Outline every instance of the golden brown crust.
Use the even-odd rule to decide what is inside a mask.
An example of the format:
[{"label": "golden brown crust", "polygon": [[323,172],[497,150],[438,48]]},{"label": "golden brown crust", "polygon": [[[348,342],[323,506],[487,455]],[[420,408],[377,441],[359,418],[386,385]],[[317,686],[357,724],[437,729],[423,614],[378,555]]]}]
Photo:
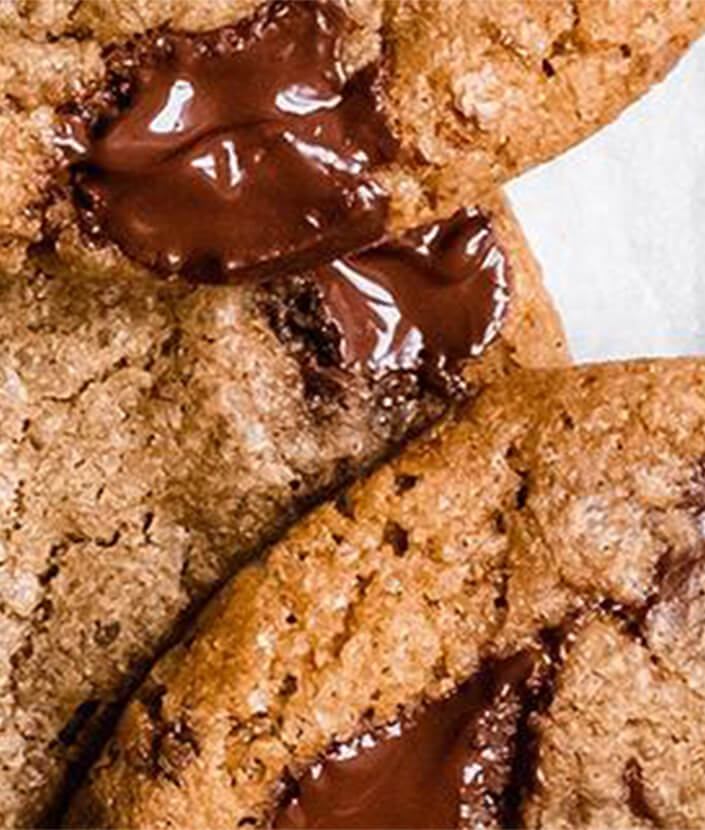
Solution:
[{"label": "golden brown crust", "polygon": [[[599,782],[621,782],[624,767],[603,762],[613,748],[625,765],[633,755],[641,766],[657,815],[691,826],[703,825],[703,773],[694,748],[701,740],[701,675],[687,671],[673,644],[695,638],[701,654],[702,626],[691,632],[701,604],[697,591],[676,591],[671,584],[702,552],[702,459],[705,454],[705,361],[683,360],[517,373],[491,388],[341,500],[315,511],[272,549],[265,564],[250,566],[219,595],[190,637],[162,661],[126,711],[114,739],[71,811],[72,825],[151,827],[226,827],[247,820],[262,822],[272,808],[275,787],[285,768],[296,774],[334,739],[347,740],[366,718],[382,724],[425,697],[435,699],[469,677],[487,657],[504,657],[551,639],[545,632],[573,631],[561,652],[553,655],[555,698],[539,715],[541,788],[523,808],[532,827],[573,826],[581,791],[610,803],[611,809],[586,812],[588,826],[653,826],[634,799]],[[685,758],[691,760],[687,788],[674,785],[674,762],[681,769]],[[663,736],[683,734],[692,728],[687,747],[671,747]],[[693,614],[675,612],[674,597],[692,597]],[[406,535],[403,550],[391,543],[390,524]],[[650,726],[638,720],[641,713],[659,725],[650,744]],[[671,703],[667,711],[657,704],[660,693]],[[580,762],[580,739],[591,758]]]},{"label": "golden brown crust", "polygon": [[[19,278],[0,277],[0,593],[0,689],[0,826],[33,825],[60,794],[68,760],[80,758],[111,705],[138,677],[172,631],[180,616],[330,487],[387,453],[406,433],[439,416],[445,405],[431,394],[410,400],[399,412],[386,410],[361,377],[348,383],[343,398],[312,400],[306,393],[306,376],[290,348],[278,340],[261,310],[256,288],[200,288],[157,282],[120,256],[87,250],[68,220],[59,238],[58,254],[35,253]],[[489,201],[500,242],[508,252],[516,287],[505,332],[483,359],[468,366],[468,380],[481,385],[516,365],[562,365],[567,359],[561,327],[542,286],[539,271],[508,208],[499,196]]]},{"label": "golden brown crust", "polygon": [[404,165],[390,172],[398,224],[404,225],[420,214],[444,211],[558,154],[614,119],[623,108],[662,78],[705,25],[705,1],[672,3],[667,0],[627,0],[618,4],[603,0],[471,0],[397,0],[391,1],[386,31],[393,43],[396,69],[388,92],[398,131],[417,162],[412,169]]},{"label": "golden brown crust", "polygon": [[[389,67],[384,94],[391,122],[403,145],[400,160],[379,174],[392,193],[392,229],[406,228],[474,202],[487,191],[529,167],[558,154],[609,121],[664,74],[705,26],[705,0],[626,0],[617,6],[602,0],[344,0],[353,22],[343,45],[350,72],[384,55]],[[249,16],[259,3],[253,0],[37,0],[29,5],[18,0],[5,0],[0,13],[0,188],[4,195],[0,210],[0,264],[7,270],[20,268],[28,245],[43,238],[48,201],[58,198],[52,190],[58,157],[51,140],[57,106],[102,80],[104,68],[100,50],[106,44],[161,25],[204,30]]]}]

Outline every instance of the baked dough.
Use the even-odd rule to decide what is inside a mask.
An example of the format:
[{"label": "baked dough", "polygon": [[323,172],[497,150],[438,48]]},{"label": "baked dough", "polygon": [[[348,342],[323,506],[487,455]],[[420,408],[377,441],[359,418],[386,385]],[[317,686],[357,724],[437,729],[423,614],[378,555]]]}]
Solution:
[{"label": "baked dough", "polygon": [[[178,628],[178,622],[236,568],[329,491],[392,451],[399,441],[441,415],[449,401],[430,390],[397,388],[394,374],[384,383],[370,385],[362,376],[319,365],[307,342],[285,326],[290,294],[314,289],[304,281],[276,281],[277,294],[255,286],[193,288],[147,278],[123,258],[89,250],[67,236],[60,254],[36,255],[20,276],[0,277],[0,637],[0,826],[36,825],[60,796],[71,764],[82,761],[123,697]],[[470,389],[482,386],[514,365],[557,365],[567,360],[561,326],[541,283],[539,271],[507,206],[497,200],[486,205],[513,272],[513,301],[500,340],[465,370]]]},{"label": "baked dough", "polygon": [[191,635],[161,661],[128,707],[115,735],[69,814],[71,826],[212,828],[267,824],[273,817],[283,777],[296,779],[336,741],[342,742],[449,693],[490,663],[530,652],[540,654],[545,680],[540,694],[522,696],[519,740],[507,751],[524,753],[510,784],[514,827],[701,827],[705,821],[703,590],[703,459],[705,452],[705,360],[675,360],[517,373],[490,388],[397,459],[303,521],[272,549],[266,561],[247,568],[218,596]]},{"label": "baked dough", "polygon": [[[608,122],[666,72],[705,26],[705,0],[623,0],[617,4],[608,0],[344,0],[351,22],[342,44],[349,73],[385,57],[383,97],[390,125],[403,146],[396,162],[376,174],[392,196],[391,229],[410,228],[476,202],[481,194],[533,165],[553,157]],[[33,0],[4,0],[0,14],[0,225],[0,266],[15,271],[22,266],[28,245],[39,242],[49,230],[56,236],[56,204],[67,198],[55,190],[60,155],[54,144],[58,107],[85,94],[104,79],[103,46],[160,26],[202,31],[251,16],[260,0]]]}]

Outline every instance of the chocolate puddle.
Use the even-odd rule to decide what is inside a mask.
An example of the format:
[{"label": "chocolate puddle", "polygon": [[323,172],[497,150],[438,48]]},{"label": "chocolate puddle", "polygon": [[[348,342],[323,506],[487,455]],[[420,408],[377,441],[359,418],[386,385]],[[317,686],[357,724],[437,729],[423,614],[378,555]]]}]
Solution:
[{"label": "chocolate puddle", "polygon": [[109,90],[99,99],[69,116],[56,142],[68,152],[78,208],[85,230],[111,238],[128,254],[149,267],[215,281],[239,279],[248,274],[287,271],[330,261],[335,255],[361,249],[384,234],[388,198],[369,175],[372,168],[392,159],[397,147],[383,116],[375,89],[377,72],[373,67],[345,80],[338,46],[347,18],[333,3],[279,2],[267,5],[252,20],[204,34],[161,32],[108,52]]},{"label": "chocolate puddle", "polygon": [[480,673],[446,699],[426,706],[411,721],[400,720],[343,744],[336,745],[297,782],[290,782],[289,792],[274,821],[275,828],[444,828],[475,827],[501,823],[502,797],[511,780],[517,730],[522,709],[521,695],[534,669],[534,659],[527,652]]},{"label": "chocolate puddle", "polygon": [[424,361],[434,369],[450,368],[464,358],[480,355],[501,329],[509,303],[509,270],[507,260],[496,239],[489,218],[476,210],[463,209],[446,222],[438,222],[410,232],[397,241],[387,243],[359,254],[339,259],[315,271],[315,280],[321,287],[329,314],[340,335],[340,355],[343,366],[363,365],[377,374],[392,370],[416,370]]}]

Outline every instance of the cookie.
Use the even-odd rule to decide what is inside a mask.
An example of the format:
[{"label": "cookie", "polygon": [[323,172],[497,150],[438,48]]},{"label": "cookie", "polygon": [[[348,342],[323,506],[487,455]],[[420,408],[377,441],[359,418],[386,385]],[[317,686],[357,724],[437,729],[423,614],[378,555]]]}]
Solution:
[{"label": "cookie", "polygon": [[[705,1],[626,0],[617,7],[602,0],[497,2],[450,0],[352,0],[339,4],[156,0],[39,0],[31,4],[6,0],[0,19],[0,192],[0,254],[4,271],[20,269],[29,246],[55,241],[78,214],[88,238],[166,272],[193,268],[221,279],[235,279],[245,271],[315,263],[330,254],[367,246],[390,230],[395,232],[450,215],[499,183],[561,152],[605,123],[665,74],[705,24]],[[206,220],[188,209],[195,199],[209,207]],[[256,71],[262,79],[256,90],[240,80]],[[241,204],[236,223],[231,221],[233,204]]]},{"label": "cookie", "polygon": [[516,365],[559,365],[568,360],[560,324],[541,284],[540,275],[508,207],[499,198],[466,218],[480,224],[496,269],[470,271],[480,282],[502,272],[509,303],[499,331],[494,330],[479,359],[463,361],[461,389],[419,372],[346,367],[336,321],[323,316],[321,283],[304,274],[263,284],[195,287],[185,283],[144,279],[120,258],[109,260],[67,237],[60,252],[36,252],[20,278],[5,276],[0,281],[3,314],[0,323],[0,469],[1,473],[0,630],[3,644],[0,677],[0,826],[36,826],[61,801],[67,774],[73,780],[114,716],[118,704],[179,627],[180,621],[228,575],[324,495],[389,453],[405,438],[441,415],[459,395],[469,394]]},{"label": "cookie", "polygon": [[190,635],[161,661],[136,695],[69,814],[70,826],[487,827],[702,827],[705,814],[702,762],[703,715],[702,550],[705,363],[695,359],[515,373],[489,388],[396,460],[301,522],[259,563],[244,570],[220,593]]}]

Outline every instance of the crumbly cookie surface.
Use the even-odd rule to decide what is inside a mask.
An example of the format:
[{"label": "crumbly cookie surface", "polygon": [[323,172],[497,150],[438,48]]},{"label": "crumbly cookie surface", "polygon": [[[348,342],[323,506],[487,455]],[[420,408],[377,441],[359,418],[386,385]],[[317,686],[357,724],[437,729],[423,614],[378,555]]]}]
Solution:
[{"label": "crumbly cookie surface", "polygon": [[445,695],[491,661],[534,650],[542,654],[549,680],[541,694],[523,704],[517,766],[525,771],[508,796],[516,823],[533,827],[697,827],[703,824],[701,605],[705,363],[696,359],[518,373],[491,387],[400,457],[343,497],[313,513],[273,548],[265,562],[248,568],[220,593],[193,633],[158,665],[129,708],[69,817],[74,825],[151,827],[260,825],[271,819],[282,774],[297,776],[335,740],[344,742],[369,725],[389,723],[399,711]]},{"label": "crumbly cookie surface", "polygon": [[[523,0],[519,3],[470,0],[345,0],[351,23],[343,44],[346,65],[350,72],[384,57],[388,66],[383,96],[391,124],[403,144],[399,160],[378,173],[392,196],[391,226],[407,228],[476,201],[480,194],[532,165],[552,157],[616,116],[620,110],[662,76],[705,25],[705,1],[628,0],[617,5],[601,0]],[[39,0],[30,4],[15,0],[5,0],[0,11],[0,135],[3,151],[0,161],[0,260],[5,270],[20,269],[29,246],[53,233],[50,206],[67,198],[55,188],[59,156],[53,144],[57,107],[101,83],[105,70],[102,49],[108,44],[163,25],[198,31],[238,21],[251,14],[259,4],[254,0],[184,2],[180,0]]]},{"label": "crumbly cookie surface", "polygon": [[[0,826],[35,825],[58,800],[71,765],[82,760],[119,700],[178,627],[178,621],[239,564],[325,492],[391,450],[398,440],[439,415],[448,403],[428,391],[401,389],[397,400],[384,401],[385,390],[318,364],[315,352],[288,321],[288,294],[310,290],[304,282],[279,282],[276,296],[256,287],[200,287],[154,281],[119,257],[88,251],[68,224],[58,252],[37,252],[20,276],[0,277],[0,641]],[[482,385],[517,361],[532,365],[556,365],[567,360],[560,325],[542,288],[538,271],[509,210],[497,200],[489,205],[498,237],[508,253],[515,282],[514,298],[501,340],[467,370],[470,385]]]},{"label": "crumbly cookie surface", "polygon": [[[673,828],[702,826],[705,809],[705,768],[702,756],[705,710],[701,685],[690,683],[681,666],[674,666],[649,637],[645,643],[627,635],[615,622],[595,621],[571,647],[550,712],[541,717],[536,727],[540,736],[540,772],[547,785],[529,801],[526,812],[527,827],[660,827]],[[683,636],[684,619],[668,626],[672,637]],[[657,604],[656,614],[670,614],[669,601]]]}]

